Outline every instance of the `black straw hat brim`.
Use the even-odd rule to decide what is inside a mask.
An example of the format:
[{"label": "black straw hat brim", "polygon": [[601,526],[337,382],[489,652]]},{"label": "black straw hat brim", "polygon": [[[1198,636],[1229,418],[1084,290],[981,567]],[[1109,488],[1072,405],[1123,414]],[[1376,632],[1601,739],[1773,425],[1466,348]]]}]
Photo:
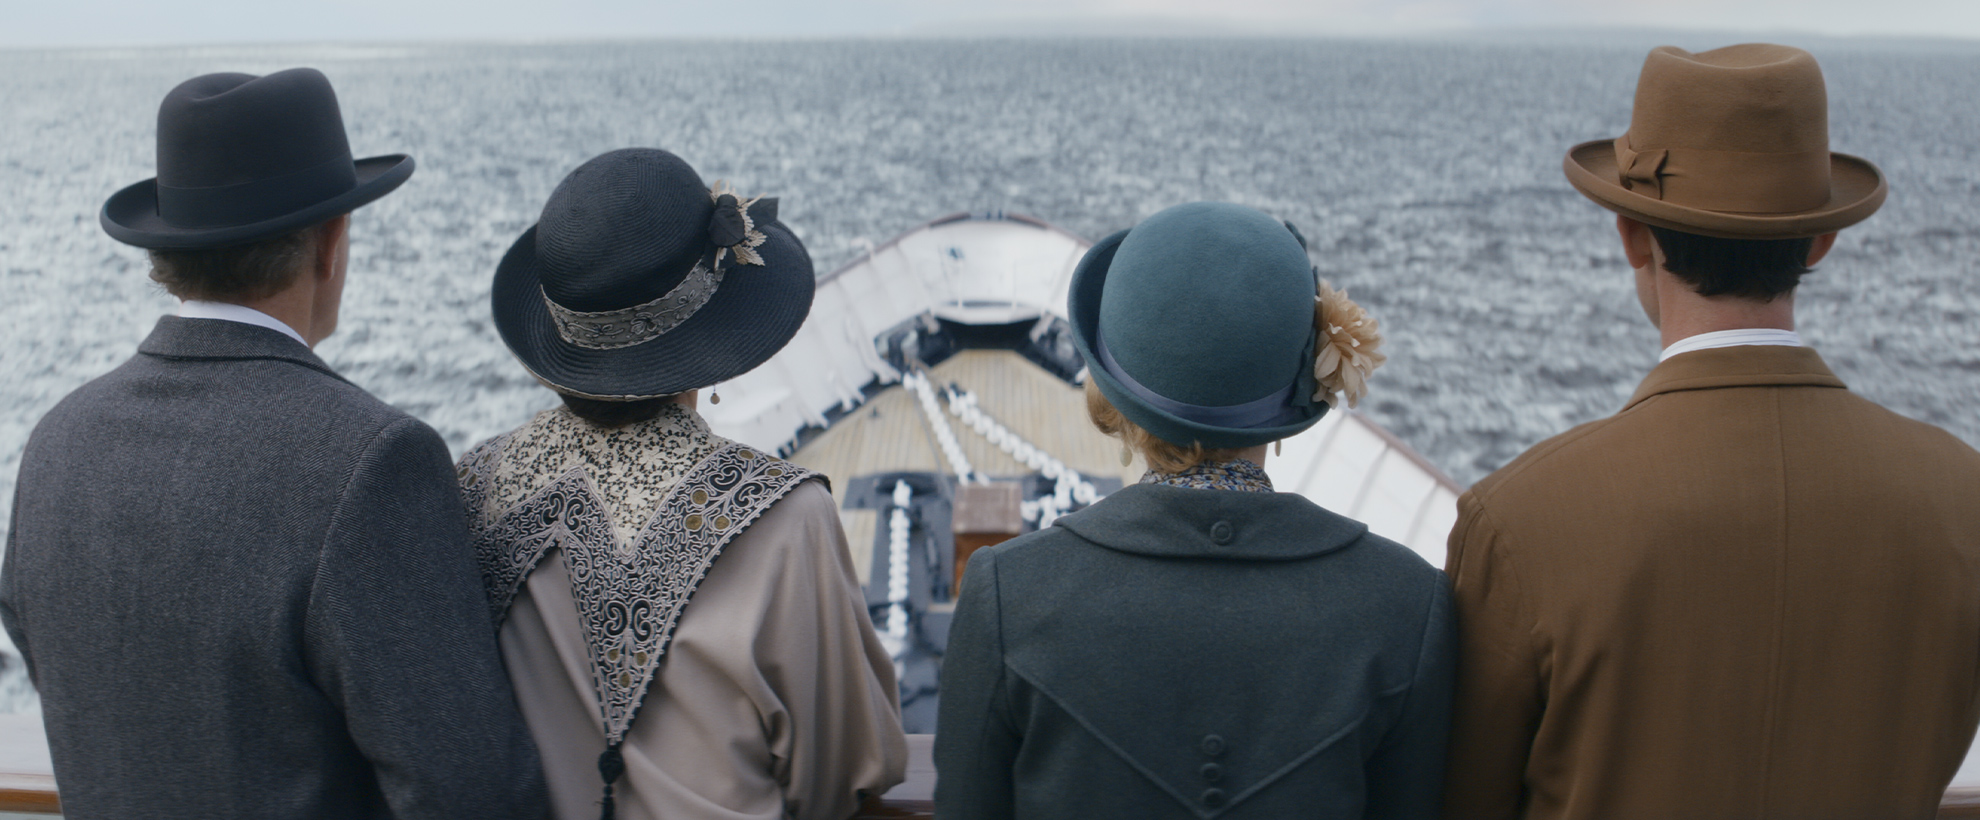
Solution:
[{"label": "black straw hat brim", "polygon": [[768,240],[756,250],[765,262],[761,266],[740,264],[725,258],[723,280],[708,301],[681,324],[646,342],[621,348],[593,350],[562,339],[545,303],[536,248],[536,227],[532,226],[514,243],[497,267],[491,295],[494,323],[505,344],[532,375],[557,390],[582,397],[611,400],[632,400],[671,395],[716,384],[746,373],[771,358],[793,338],[809,314],[816,285],[812,265],[804,247],[781,224],[760,225]]},{"label": "black straw hat brim", "polygon": [[307,207],[248,224],[209,228],[183,228],[170,225],[159,216],[156,179],[148,179],[118,191],[106,201],[99,215],[102,228],[115,240],[146,249],[196,250],[236,246],[289,233],[352,211],[393,191],[411,177],[415,164],[410,155],[394,154],[355,160],[357,183],[350,190]]}]

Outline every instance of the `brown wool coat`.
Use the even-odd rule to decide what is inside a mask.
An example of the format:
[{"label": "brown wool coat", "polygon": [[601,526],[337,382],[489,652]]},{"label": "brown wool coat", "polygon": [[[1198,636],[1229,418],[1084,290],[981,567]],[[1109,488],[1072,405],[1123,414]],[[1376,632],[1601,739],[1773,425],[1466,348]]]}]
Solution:
[{"label": "brown wool coat", "polygon": [[1461,650],[1446,796],[1447,818],[1930,818],[1966,751],[1980,713],[1980,453],[1937,428],[1896,415],[1850,393],[1810,348],[1744,346],[1683,353],[1656,367],[1620,413],[1543,442],[1463,496],[1447,559],[1458,608]]}]

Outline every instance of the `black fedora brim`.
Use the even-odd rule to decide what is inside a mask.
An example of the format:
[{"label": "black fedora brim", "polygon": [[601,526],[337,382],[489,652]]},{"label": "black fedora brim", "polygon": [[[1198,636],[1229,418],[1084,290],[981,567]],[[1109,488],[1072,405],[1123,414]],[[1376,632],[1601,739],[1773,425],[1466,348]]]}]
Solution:
[{"label": "black fedora brim", "polygon": [[220,248],[245,244],[299,230],[352,211],[393,191],[408,179],[416,166],[411,156],[396,154],[356,160],[355,165],[357,183],[350,190],[302,209],[248,224],[209,228],[185,228],[169,225],[159,216],[156,179],[148,179],[118,191],[106,201],[99,215],[102,228],[115,240],[146,249],[194,250]]},{"label": "black fedora brim", "polygon": [[1298,434],[1316,424],[1330,409],[1326,403],[1316,402],[1308,416],[1289,424],[1267,427],[1239,428],[1221,427],[1183,418],[1143,401],[1109,373],[1095,353],[1101,298],[1114,255],[1129,232],[1124,230],[1095,243],[1077,265],[1068,294],[1068,320],[1072,329],[1074,345],[1086,363],[1089,377],[1111,404],[1130,421],[1160,439],[1184,447],[1196,442],[1210,449],[1235,449],[1265,444]]},{"label": "black fedora brim", "polygon": [[757,367],[783,348],[801,327],[811,307],[816,283],[811,262],[801,243],[779,223],[760,226],[768,240],[757,249],[765,265],[744,265],[725,258],[723,279],[710,299],[681,324],[646,342],[621,348],[595,349],[572,344],[561,338],[545,303],[536,248],[536,227],[532,226],[511,247],[497,267],[491,294],[494,323],[505,344],[533,376],[559,391],[586,398],[632,400],[671,395],[720,383]]}]

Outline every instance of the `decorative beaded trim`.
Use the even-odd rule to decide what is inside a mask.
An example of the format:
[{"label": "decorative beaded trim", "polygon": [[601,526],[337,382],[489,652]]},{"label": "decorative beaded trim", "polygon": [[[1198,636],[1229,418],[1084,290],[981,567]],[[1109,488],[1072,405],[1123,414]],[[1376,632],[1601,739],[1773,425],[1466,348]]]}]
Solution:
[{"label": "decorative beaded trim", "polygon": [[681,324],[709,301],[722,280],[722,273],[716,268],[698,262],[686,278],[660,297],[646,303],[616,310],[597,312],[578,312],[558,304],[544,293],[543,298],[560,337],[568,343],[591,349],[616,349],[637,345],[657,338]]}]

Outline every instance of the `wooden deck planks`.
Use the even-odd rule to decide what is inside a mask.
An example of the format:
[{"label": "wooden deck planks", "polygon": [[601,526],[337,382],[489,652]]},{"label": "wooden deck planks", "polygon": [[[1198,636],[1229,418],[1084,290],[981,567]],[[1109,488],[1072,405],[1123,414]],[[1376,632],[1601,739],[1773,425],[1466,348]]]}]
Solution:
[{"label": "wooden deck planks", "polygon": [[[931,371],[931,379],[938,385],[953,382],[974,394],[981,409],[1021,437],[1087,476],[1113,476],[1128,484],[1139,478],[1143,469],[1139,459],[1126,468],[1119,462],[1120,442],[1102,434],[1088,420],[1083,389],[1069,385],[1011,351],[975,350],[960,352]],[[982,466],[978,468],[992,476],[1019,476],[1033,472],[972,431],[951,419],[967,455]]]},{"label": "wooden deck planks", "polygon": [[[1128,468],[1119,464],[1120,443],[1098,432],[1088,420],[1083,392],[1008,350],[964,350],[931,369],[929,375],[938,392],[938,401],[964,453],[976,471],[993,478],[1014,478],[1033,472],[948,413],[946,402],[939,399],[939,388],[952,382],[976,395],[979,407],[1014,433],[1085,475],[1118,477],[1125,485],[1138,479],[1144,467],[1138,456]],[[835,497],[849,478],[881,472],[906,470],[950,472],[913,394],[896,384],[880,393],[791,456],[793,462],[833,477]],[[840,509],[852,554],[864,584],[869,567],[876,514],[869,510]]]}]

